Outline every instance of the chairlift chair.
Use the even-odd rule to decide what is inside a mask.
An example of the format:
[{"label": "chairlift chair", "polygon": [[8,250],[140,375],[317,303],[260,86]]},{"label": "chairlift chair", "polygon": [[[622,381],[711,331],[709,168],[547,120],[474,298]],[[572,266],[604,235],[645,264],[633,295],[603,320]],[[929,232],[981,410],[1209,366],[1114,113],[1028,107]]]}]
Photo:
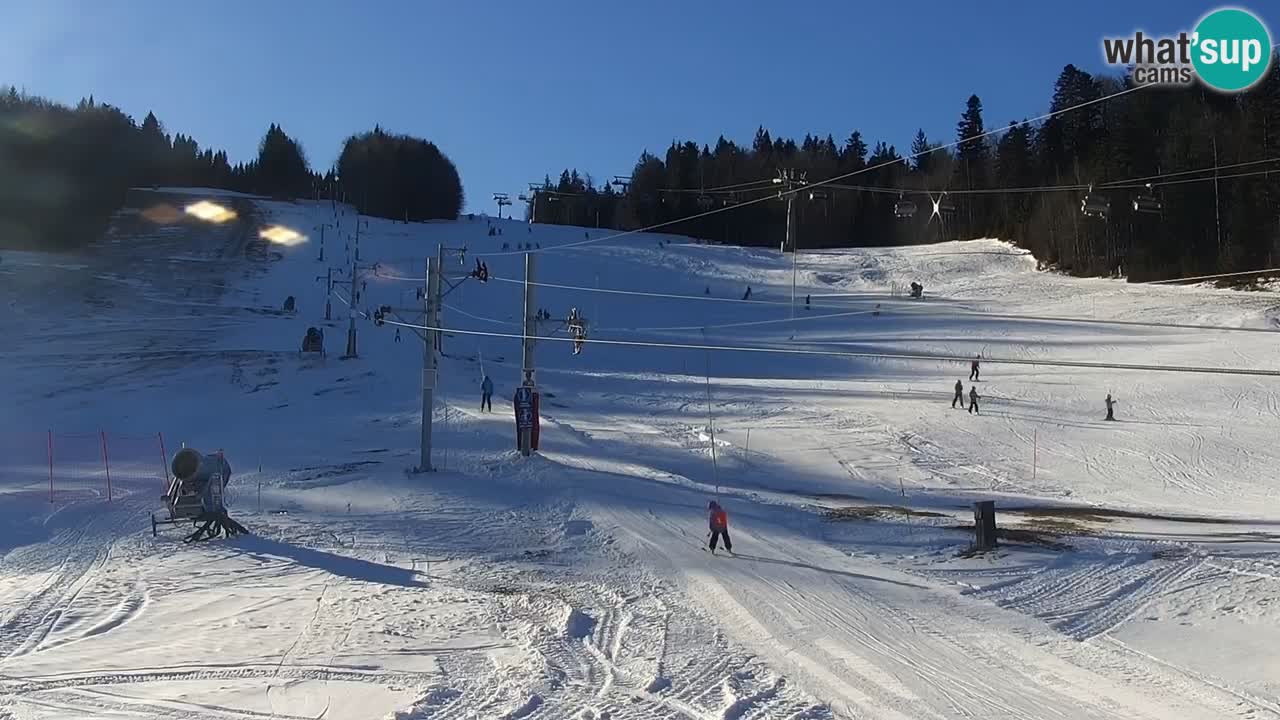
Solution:
[{"label": "chairlift chair", "polygon": [[1110,208],[1110,200],[1100,193],[1094,193],[1091,185],[1089,190],[1085,195],[1081,202],[1082,213],[1087,217],[1097,217],[1105,220],[1108,217]]},{"label": "chairlift chair", "polygon": [[1161,201],[1152,194],[1152,187],[1149,182],[1146,186],[1146,192],[1136,195],[1132,202],[1134,212],[1149,214],[1161,214],[1163,209]]},{"label": "chairlift chair", "polygon": [[904,199],[900,195],[900,199],[894,204],[894,213],[896,218],[901,219],[909,219],[913,218],[917,211],[917,207],[916,202]]}]

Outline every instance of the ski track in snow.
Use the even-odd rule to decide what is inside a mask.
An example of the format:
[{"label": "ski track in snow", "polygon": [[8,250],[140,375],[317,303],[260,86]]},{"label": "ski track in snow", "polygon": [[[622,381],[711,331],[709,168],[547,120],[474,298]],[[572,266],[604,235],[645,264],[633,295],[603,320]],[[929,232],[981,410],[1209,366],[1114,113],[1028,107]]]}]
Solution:
[{"label": "ski track in snow", "polygon": [[[447,334],[435,418],[438,474],[415,475],[420,354],[408,330],[402,344],[360,319],[361,359],[339,360],[347,309],[337,298],[325,323],[313,244],[273,249],[253,240],[259,222],[302,228],[334,222],[326,252],[349,266],[350,208],[236,198],[245,221],[219,227],[152,227],[124,216],[94,251],[72,259],[6,252],[0,296],[20,322],[0,380],[31,416],[0,419],[0,433],[109,431],[227,450],[235,468],[228,498],[254,536],[193,546],[145,533],[158,488],[122,474],[112,503],[90,494],[42,504],[44,449],[14,441],[13,481],[0,479],[0,519],[17,529],[13,542],[0,532],[0,717],[308,718],[670,720],[1013,717],[1038,718],[1280,718],[1280,694],[1267,653],[1280,625],[1280,560],[1271,550],[1278,393],[1256,380],[983,365],[981,415],[950,409],[950,390],[963,364],[803,359],[591,346],[577,358],[557,343],[538,345],[543,450],[527,461],[510,451],[510,406],[480,414],[471,403],[485,371],[508,396],[520,356],[510,342]],[[610,328],[683,326],[646,335],[661,340],[1055,358],[1267,366],[1271,338],[984,319],[955,309],[1087,316],[1241,325],[1263,322],[1276,307],[1261,294],[1129,285],[1035,273],[1034,260],[992,240],[930,247],[808,252],[798,260],[802,290],[819,295],[814,313],[885,305],[881,316],[742,326],[787,315],[789,307],[608,297],[540,287],[539,306],[583,309],[600,337],[629,337]],[[779,301],[789,293],[791,266],[769,251],[676,243],[659,250],[652,235],[543,256],[543,282],[634,288],[738,298],[747,283],[760,299]],[[968,503],[991,496],[1017,505],[1085,504],[1061,546],[1007,543],[994,554],[964,557]],[[420,272],[422,248],[444,240],[483,254],[501,245],[482,220],[408,225],[369,218],[361,256],[403,276]],[[510,320],[519,285],[466,283],[448,301],[478,319]],[[736,555],[705,553],[705,502],[716,492],[729,508]],[[414,285],[370,273],[362,306],[407,303]],[[583,230],[499,222],[509,240],[580,241]],[[1106,508],[1250,519],[1235,525],[1107,517]],[[325,327],[330,357],[298,359],[295,343],[309,324]],[[1057,538],[1056,520],[1029,512],[1001,523]],[[888,296],[909,277],[927,285],[923,302]],[[519,278],[520,257],[489,257],[495,277]],[[865,519],[828,523],[824,511],[872,506]],[[1119,396],[1119,423],[1101,422],[1099,407],[1107,391]],[[286,294],[298,298],[296,315],[277,309]],[[45,313],[93,322],[44,323]],[[895,514],[886,504],[932,514]]]}]

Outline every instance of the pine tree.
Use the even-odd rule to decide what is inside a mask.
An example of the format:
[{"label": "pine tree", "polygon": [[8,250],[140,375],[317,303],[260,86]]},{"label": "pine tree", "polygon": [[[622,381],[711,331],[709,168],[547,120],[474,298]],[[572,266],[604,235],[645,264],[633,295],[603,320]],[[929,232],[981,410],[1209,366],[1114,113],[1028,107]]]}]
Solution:
[{"label": "pine tree", "polygon": [[928,175],[931,163],[931,153],[932,147],[928,141],[922,128],[917,131],[910,150],[913,160],[915,170],[921,174]]}]

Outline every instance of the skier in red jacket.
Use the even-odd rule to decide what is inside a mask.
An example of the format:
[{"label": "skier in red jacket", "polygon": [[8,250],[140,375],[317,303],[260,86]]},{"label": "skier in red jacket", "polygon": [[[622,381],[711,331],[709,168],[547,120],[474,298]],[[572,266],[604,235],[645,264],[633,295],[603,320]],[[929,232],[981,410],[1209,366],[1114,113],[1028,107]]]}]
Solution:
[{"label": "skier in red jacket", "polygon": [[728,523],[726,511],[714,500],[709,504],[710,550],[713,554],[716,549],[718,539],[723,537],[725,550],[732,553],[732,545],[727,527]]}]

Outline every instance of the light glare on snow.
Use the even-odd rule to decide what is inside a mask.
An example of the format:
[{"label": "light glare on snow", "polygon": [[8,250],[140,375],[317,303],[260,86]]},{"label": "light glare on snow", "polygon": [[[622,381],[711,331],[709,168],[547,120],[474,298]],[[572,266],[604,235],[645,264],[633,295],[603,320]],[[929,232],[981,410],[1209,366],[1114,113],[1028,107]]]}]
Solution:
[{"label": "light glare on snow", "polygon": [[282,245],[287,247],[301,244],[307,240],[305,236],[293,230],[283,226],[273,225],[259,232],[260,237],[274,244]]},{"label": "light glare on snow", "polygon": [[162,203],[146,209],[141,212],[141,216],[145,219],[156,224],[163,225],[169,225],[177,222],[181,219],[182,215],[175,207],[166,203]]},{"label": "light glare on snow", "polygon": [[223,223],[234,219],[238,216],[233,210],[209,201],[203,200],[189,205],[185,209],[186,213],[206,222]]}]

